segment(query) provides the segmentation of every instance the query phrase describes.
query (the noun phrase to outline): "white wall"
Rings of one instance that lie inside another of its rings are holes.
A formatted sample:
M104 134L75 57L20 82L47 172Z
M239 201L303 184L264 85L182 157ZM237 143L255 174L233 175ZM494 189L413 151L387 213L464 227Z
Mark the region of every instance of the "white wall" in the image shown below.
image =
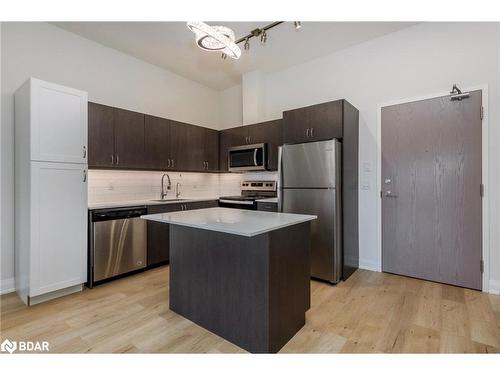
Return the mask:
M243 117L243 112L242 84L220 91L220 129L224 129L238 126L242 125Z
M429 23L418 25L332 54L321 58L280 71L265 74L263 78L264 96L264 114L260 121L279 118L284 110L342 98L346 98L360 110L360 181L368 181L371 190L360 190L360 259L362 267L376 269L377 257L377 205L378 195L376 183L377 169L377 106L388 101L448 91L455 82L461 87L489 84L489 119L490 123L489 142L490 219L491 287L497 286L500 293L500 233L497 229L500 225L500 169L497 164L500 159L499 89L500 85L499 63L500 59L500 32L497 24L453 23ZM371 172L363 172L361 167L366 163L370 164Z
M220 98L219 92L124 54L45 23L11 23L3 22L1 28L1 77L2 106L1 143L2 218L1 237L1 272L2 288L7 288L13 277L14 266L13 247L13 217L14 213L13 198L14 193L13 170L14 125L13 114L13 93L27 78L31 76L87 91L89 95L89 100L110 105L214 128L219 128Z

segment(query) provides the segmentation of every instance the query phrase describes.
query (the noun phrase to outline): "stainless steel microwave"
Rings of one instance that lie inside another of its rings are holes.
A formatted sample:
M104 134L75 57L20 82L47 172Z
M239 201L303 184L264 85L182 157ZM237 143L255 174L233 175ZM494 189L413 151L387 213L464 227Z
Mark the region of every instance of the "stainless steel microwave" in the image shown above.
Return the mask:
M267 169L267 144L261 143L257 144L238 146L229 148L228 157L228 167L229 171L259 171Z

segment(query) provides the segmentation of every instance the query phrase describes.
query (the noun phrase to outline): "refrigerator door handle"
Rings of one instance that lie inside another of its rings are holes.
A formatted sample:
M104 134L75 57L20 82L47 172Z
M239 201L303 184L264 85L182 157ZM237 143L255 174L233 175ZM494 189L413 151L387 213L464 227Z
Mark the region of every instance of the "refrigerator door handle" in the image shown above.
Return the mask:
M283 171L282 166L282 157L283 147L279 145L278 152L278 183L277 190L278 208L278 212L282 212L283 206L282 202L283 198L282 189L281 191L283 184L283 179L282 175Z

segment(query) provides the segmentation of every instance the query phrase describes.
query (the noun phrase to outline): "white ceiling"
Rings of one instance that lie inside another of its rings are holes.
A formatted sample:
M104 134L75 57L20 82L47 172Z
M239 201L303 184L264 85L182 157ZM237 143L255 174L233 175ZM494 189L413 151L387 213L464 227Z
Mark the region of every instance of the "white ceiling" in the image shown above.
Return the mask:
M56 22L55 25L72 32L145 61L164 68L187 78L216 89L223 89L231 87L241 82L241 74L258 69L265 72L281 69L323 56L336 51L413 25L415 23L399 22L302 22L302 28L296 32L291 21L281 24L269 31L266 45L260 45L260 39L252 38L250 42L251 46L250 51L244 51L241 43L242 55L239 60L230 59L222 60L219 53L202 51L195 45L194 36L184 22ZM237 38L247 34L253 29L266 25L271 22L210 22L211 25L222 24L233 29Z

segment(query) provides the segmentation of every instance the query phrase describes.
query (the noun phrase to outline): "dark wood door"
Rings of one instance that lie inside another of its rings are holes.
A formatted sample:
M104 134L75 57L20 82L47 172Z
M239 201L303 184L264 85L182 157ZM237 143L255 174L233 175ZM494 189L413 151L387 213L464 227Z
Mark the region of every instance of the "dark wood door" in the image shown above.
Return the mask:
M243 145L248 143L248 126L242 126L234 128L225 129L220 132L220 148L219 169L222 171L228 171L228 150L230 147Z
M277 170L278 164L278 148L282 143L282 119L277 119L248 126L248 131L251 144L252 143L268 143L268 170Z
M113 167L115 159L114 142L114 109L111 107L90 102L88 104L88 160L89 168L96 167Z
M147 266L154 266L164 264L169 261L169 224L157 222L149 221L147 223ZM170 204L148 206L148 214L155 214L167 212L182 211L181 204L176 203Z
M114 110L115 140L115 165L120 168L129 168L138 169L144 167L145 145L145 139L144 114L116 108Z
M343 104L343 100L324 103L283 112L283 143L298 143L325 140L335 138L342 138Z
M170 156L170 125L169 120L157 117L146 115L145 118L145 159L144 164L145 168L151 169L162 170L167 169L168 165L168 160Z
M171 154L171 169L187 171L199 171L203 170L204 152L204 130L200 127L171 120L170 132L171 138L170 142Z
M469 98L461 101L451 101L449 96L384 107L381 116L382 154L382 249L383 271L481 290L482 280L480 267L481 255L482 212L480 191L481 177L481 91L473 91Z
M219 168L219 132L215 130L211 129L205 128L204 141L204 154L205 154L204 158L206 162L206 170L211 171L217 171Z

